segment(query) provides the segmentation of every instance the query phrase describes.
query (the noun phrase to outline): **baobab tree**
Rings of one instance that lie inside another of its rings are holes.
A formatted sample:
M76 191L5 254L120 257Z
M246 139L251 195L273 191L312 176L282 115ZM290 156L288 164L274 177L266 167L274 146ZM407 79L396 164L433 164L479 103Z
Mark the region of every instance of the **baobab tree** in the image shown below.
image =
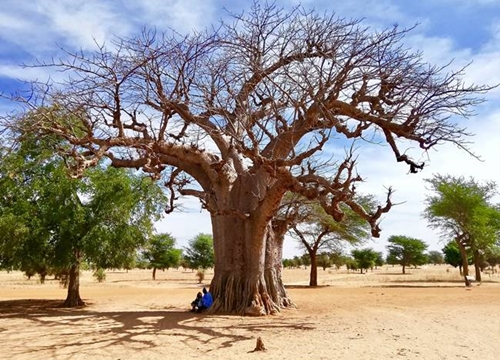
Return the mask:
M380 235L379 218L393 206L388 193L386 202L367 213L355 200L356 186L362 179L355 168L356 158L352 151L339 151L326 160L321 156L325 145L368 139L388 144L397 162L405 163L413 173L425 167L404 152L409 143L416 143L423 152L447 141L464 148L467 132L450 119L451 114L468 115L472 106L482 102L481 94L488 90L487 86L464 85L461 71L452 71L425 63L418 52L410 52L402 42L409 30L394 28L376 32L362 27L359 21L342 19L333 14L321 14L298 7L289 11L255 2L247 13L233 14L214 28L183 37L172 31L160 34L145 30L137 37L117 40L111 45L98 47L94 53L64 54L70 57L42 64L69 73L63 84L33 84L34 94L23 98L28 110L52 104L53 113L43 112L33 131L56 134L74 146L67 154L76 160L75 174L107 157L112 166L138 168L163 181L171 193L169 211L174 210L178 196L196 196L210 213L214 240L215 268L211 288L215 301L211 311L215 313L270 314L292 304L280 280L282 244L275 238L271 222L285 193L290 191L318 201L327 213L337 221L343 220L343 203L367 222L374 238Z

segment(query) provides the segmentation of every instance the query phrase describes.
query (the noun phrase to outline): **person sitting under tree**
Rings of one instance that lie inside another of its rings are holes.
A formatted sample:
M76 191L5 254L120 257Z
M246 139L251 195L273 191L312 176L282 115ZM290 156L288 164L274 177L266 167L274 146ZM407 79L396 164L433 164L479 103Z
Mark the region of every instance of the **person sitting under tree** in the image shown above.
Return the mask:
M199 306L197 312L201 312L209 308L213 303L213 298L211 293L204 287L202 291L203 291L203 295L201 301L201 306Z
M202 300L203 294L200 292L198 292L196 298L191 303L192 308L191 310L192 312L196 312L202 305Z

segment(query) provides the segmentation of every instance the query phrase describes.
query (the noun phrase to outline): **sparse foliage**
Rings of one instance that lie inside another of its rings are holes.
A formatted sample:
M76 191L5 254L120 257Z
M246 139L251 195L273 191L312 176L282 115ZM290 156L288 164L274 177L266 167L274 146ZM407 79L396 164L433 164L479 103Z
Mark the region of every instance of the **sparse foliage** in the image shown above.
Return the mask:
M319 258L318 254L319 251L339 249L348 244L360 244L370 237L370 227L367 222L346 205L341 205L345 215L341 221L335 220L328 214L325 211L318 201L308 200L302 196L298 196L294 194L288 194L283 201L277 217L288 224L290 235L301 244L307 253L311 265L310 272L310 286L317 286L317 267L322 265L316 262L320 258L321 264L329 264L328 257ZM375 203L371 196L358 196L356 200L363 207L365 212L372 212L375 207Z

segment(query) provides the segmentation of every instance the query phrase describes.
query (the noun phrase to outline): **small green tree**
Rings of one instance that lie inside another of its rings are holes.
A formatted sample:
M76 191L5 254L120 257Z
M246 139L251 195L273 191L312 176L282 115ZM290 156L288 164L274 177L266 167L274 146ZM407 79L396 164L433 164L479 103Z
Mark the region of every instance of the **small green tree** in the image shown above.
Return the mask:
M358 270L358 264L356 260L354 258L346 256L343 261L345 264L348 271L349 272L350 270L354 271Z
M492 267L494 267L500 264L500 246L491 246L493 247L488 248L484 255L484 258L487 263Z
M145 259L149 262L149 267L153 268L152 279L156 280L156 269L167 269L171 267L179 266L182 255L182 250L174 248L177 240L167 233L162 234L154 234L148 241L144 254Z
M438 265L446 263L445 262L445 261L442 253L438 251L432 250L434 251L430 251L427 253L427 257L428 259L430 264Z
M201 233L189 241L189 247L185 248L185 253L184 257L187 261L191 269L206 269L214 266L214 258L213 239L211 234L205 234Z
M384 257L382 252L377 252L377 258L375 260L375 267L379 267L384 265L385 263Z
M402 272L404 275L406 266L415 265L422 265L427 261L424 253L427 248L427 244L420 240L404 236L391 236L388 240L389 244L387 247L389 255L387 257L391 259L391 263L396 262L402 266Z
M341 268L344 264L345 266L345 261L346 257L339 251L334 251L329 254L331 263L335 266L337 270Z
M463 261L461 252L456 242L457 241L450 241L442 250L444 257L444 262L456 268L458 267L461 275L462 275L463 271L462 272ZM471 263L470 255L469 254L467 263Z
M316 263L318 267L321 267L325 272L326 268L327 268L331 267L332 263L329 254L325 252L321 252L317 257Z
M352 255L355 260L357 264L357 269L358 267L361 271L362 274L364 269L367 270L373 268L378 255L377 254L373 249L369 248L365 248L363 249L356 249L352 251Z
M105 281L106 277L106 273L104 269L100 268L97 268L93 273L93 277L100 283Z

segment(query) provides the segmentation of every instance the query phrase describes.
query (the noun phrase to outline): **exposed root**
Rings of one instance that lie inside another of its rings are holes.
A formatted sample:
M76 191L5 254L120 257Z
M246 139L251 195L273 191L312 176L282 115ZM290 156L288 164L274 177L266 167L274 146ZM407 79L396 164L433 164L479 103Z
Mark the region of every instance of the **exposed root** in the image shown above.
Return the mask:
M214 298L214 305L207 311L212 314L236 314L252 316L262 316L276 314L283 308L292 306L292 302L288 297L280 280L275 277L269 277L264 281L264 277L249 279L243 279L235 274L229 274L227 277L219 276L214 278L210 287Z

